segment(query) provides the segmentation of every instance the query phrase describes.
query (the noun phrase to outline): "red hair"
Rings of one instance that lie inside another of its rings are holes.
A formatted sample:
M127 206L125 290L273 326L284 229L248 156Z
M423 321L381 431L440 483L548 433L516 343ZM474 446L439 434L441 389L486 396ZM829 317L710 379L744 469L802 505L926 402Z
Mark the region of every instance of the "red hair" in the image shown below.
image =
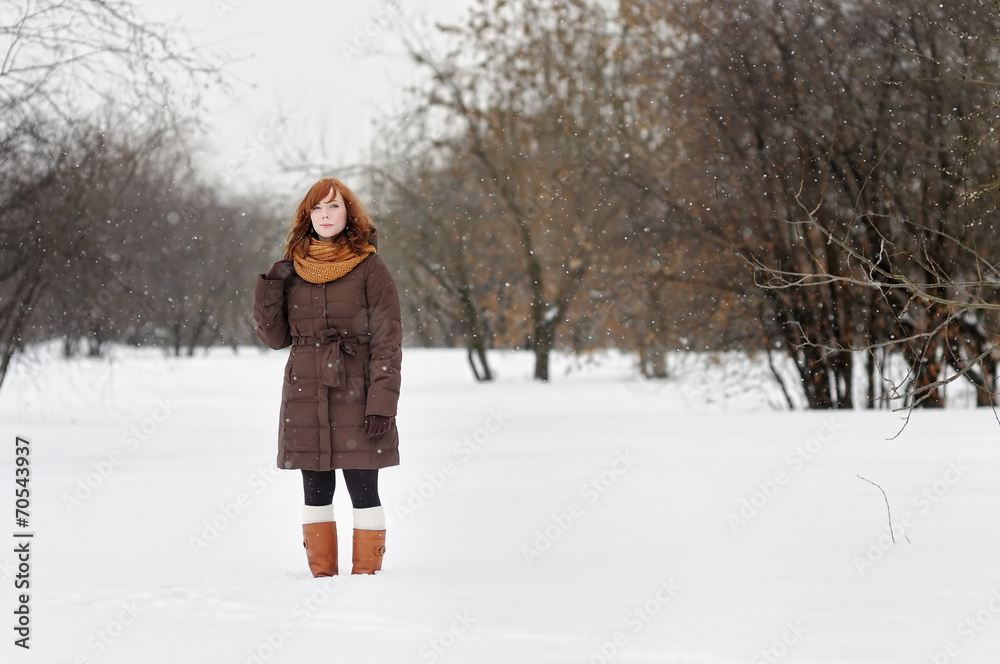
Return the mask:
M291 228L287 237L284 258L290 260L297 256L302 257L307 256L310 238L317 237L312 226L310 215L312 209L331 194L335 197L339 191L346 209L347 223L344 231L336 238L335 242L349 244L356 254L360 255L375 229L365 209L357 195L337 179L330 177L321 179L312 185L300 203L291 221Z

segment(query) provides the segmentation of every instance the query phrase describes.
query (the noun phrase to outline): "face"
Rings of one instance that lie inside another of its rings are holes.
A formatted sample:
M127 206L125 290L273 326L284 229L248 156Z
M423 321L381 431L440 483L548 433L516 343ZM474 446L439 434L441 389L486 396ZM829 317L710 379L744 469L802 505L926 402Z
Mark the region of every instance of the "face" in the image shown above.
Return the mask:
M321 240L329 241L345 230L347 221L346 211L340 191L334 196L332 190L322 201L312 208L310 215L313 228Z

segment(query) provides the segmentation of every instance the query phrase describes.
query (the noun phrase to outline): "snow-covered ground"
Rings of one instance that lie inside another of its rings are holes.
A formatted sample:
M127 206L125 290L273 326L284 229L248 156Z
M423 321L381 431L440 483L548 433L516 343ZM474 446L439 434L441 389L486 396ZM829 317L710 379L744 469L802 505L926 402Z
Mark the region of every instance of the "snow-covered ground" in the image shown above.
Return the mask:
M461 351L407 350L399 421L402 464L380 476L389 525L384 571L375 577L310 578L300 540L299 474L272 468L283 352L217 350L194 358L166 358L155 351L117 350L112 362L26 356L0 391L0 512L7 514L0 574L4 662L63 663L502 662L829 663L996 663L1000 647L1000 426L989 408L915 413L904 429L899 412L791 412L774 409L782 398L762 378L743 391L726 371L708 371L695 359L674 362L678 373L669 381L636 381L627 358L608 356L592 363L559 358L550 385L530 381L531 357L522 353L494 353L498 381L475 385ZM15 533L30 532L30 652L15 647L17 559ZM15 436L30 439L31 503L28 529L15 525ZM335 499L341 535L341 569L349 569L350 503L342 486ZM887 502L895 529L890 538Z

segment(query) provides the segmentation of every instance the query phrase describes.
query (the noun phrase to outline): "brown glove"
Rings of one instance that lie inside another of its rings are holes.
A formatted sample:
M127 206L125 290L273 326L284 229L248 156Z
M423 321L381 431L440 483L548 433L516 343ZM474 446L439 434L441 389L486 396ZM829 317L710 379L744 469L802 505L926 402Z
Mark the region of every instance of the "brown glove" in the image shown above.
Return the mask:
M378 437L386 434L391 428L394 418L390 416L370 415L365 418L364 425L364 432L367 437Z

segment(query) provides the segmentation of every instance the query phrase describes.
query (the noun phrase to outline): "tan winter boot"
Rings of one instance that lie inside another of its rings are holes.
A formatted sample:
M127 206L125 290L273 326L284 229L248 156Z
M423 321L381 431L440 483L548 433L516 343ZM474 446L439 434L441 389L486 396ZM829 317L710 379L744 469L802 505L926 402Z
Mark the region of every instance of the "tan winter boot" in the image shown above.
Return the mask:
M364 530L355 528L353 536L353 565L352 574L374 574L381 569L383 557L385 550L385 530Z
M309 569L314 577L325 577L338 575L338 553L336 523L330 522L303 524L303 543L306 550Z

